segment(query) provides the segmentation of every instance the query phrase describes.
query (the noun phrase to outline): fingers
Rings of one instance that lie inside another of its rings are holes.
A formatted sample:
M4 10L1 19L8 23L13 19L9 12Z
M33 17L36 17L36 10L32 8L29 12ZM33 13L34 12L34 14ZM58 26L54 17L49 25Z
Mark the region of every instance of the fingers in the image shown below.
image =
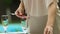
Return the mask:
M46 33L49 34L53 34L53 32L54 31L50 30Z
M44 34L47 34L48 30L48 29L47 27L44 31Z
M19 11L16 10L15 13L16 16L19 17L21 17L19 15Z
M51 34L50 30L48 30L47 34Z
M53 28L49 27L48 27L46 29L45 27L44 34L53 34Z
M44 34L50 34L50 30L49 32L47 28L44 32Z
M48 34L53 34L53 29L54 28L50 27L48 29Z
M50 34L53 34L53 29L51 27L50 31Z

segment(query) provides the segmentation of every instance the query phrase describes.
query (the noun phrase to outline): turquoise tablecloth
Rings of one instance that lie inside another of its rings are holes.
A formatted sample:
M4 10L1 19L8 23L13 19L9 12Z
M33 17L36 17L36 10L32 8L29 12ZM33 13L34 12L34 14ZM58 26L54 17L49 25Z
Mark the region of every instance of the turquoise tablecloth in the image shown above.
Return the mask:
M6 32L19 32L17 31L22 32L23 32L22 26L21 26L17 24L12 24L8 25ZM4 29L2 25L0 25L0 32L3 33L4 31Z
M23 28L21 28L26 26L26 21L21 21L21 23L16 23L18 22L9 24L8 21L9 20L5 20L3 21L2 21L4 25L7 25L8 26L6 32L19 32L17 31L22 32L23 32ZM4 29L2 23L0 26L0 32L4 32Z

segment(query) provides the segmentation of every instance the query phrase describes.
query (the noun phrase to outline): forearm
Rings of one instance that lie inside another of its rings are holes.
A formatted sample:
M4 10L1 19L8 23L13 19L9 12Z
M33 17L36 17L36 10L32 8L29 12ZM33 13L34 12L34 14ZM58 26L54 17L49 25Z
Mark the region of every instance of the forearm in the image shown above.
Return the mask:
M21 1L19 5L20 12L21 11L25 10L24 9L24 5L23 0L19 0Z
M54 25L55 20L56 16L56 13L57 9L56 4L54 1L52 4L51 3L48 9L48 18L47 25L55 26Z

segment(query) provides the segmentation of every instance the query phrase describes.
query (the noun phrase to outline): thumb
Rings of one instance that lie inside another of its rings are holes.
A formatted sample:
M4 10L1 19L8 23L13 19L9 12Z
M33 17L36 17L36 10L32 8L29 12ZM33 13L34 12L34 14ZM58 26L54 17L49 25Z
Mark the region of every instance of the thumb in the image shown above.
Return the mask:
M48 28L46 28L45 27L44 34L48 34Z

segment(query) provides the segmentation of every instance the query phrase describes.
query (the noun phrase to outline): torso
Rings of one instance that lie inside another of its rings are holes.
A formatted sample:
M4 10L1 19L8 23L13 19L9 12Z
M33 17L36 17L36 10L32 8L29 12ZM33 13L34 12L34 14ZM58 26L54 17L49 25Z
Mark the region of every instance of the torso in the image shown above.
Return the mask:
M25 7L26 12L29 14L31 15L29 16L44 16L48 14L48 10L47 9L45 0L23 0Z
M53 1L49 0L24 0L25 9L28 14L30 14L30 16L34 16L29 19L29 24L31 28L30 28L33 33L36 34L39 32L39 34L42 34L46 23L47 21L47 16L44 15L48 15L48 8L49 4ZM54 30L54 34L57 34L59 31L56 29L58 28L56 24L55 26ZM34 17L36 16L41 16L39 17ZM37 31L38 31L38 32L37 33Z

